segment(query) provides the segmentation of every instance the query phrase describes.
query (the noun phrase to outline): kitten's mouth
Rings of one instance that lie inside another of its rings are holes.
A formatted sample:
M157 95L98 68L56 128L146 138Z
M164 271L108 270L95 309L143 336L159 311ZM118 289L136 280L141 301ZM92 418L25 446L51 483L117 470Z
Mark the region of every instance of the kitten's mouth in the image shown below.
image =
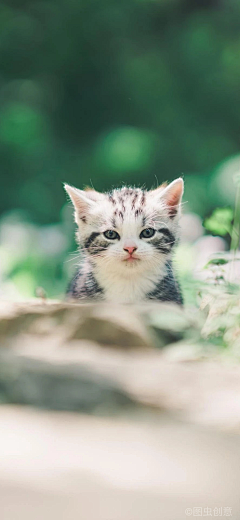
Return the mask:
M137 257L130 255L130 256L126 258L122 261L127 262L128 262L132 263L140 261L141 260Z

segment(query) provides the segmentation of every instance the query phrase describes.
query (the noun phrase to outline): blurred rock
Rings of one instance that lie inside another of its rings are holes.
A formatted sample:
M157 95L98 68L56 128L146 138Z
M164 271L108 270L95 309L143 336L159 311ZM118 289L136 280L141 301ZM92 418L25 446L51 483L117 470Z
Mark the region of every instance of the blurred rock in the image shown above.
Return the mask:
M88 307L87 312L85 312L81 322L76 323L76 327L71 336L71 339L86 339L97 342L104 345L114 345L122 348L147 347L153 346L150 335L145 324L133 307L116 306L100 304L101 305Z
M41 300L22 305L8 302L5 306L0 306L0 337L2 337L2 342L6 345L11 343L13 337L17 336L16 341L18 341L20 333L31 334L38 336L47 335L48 339L52 336L59 339L62 344L66 339L71 340L84 339L92 341L97 341L99 344L117 346L122 348L153 347L154 345L150 332L146 325L141 313L136 307L116 306L108 305L103 303L97 304L75 304L60 302L45 302Z
M50 363L26 357L21 357L11 352L6 352L2 351L0 354L1 365L0 374L0 394L2 402L25 404L42 408L57 410L65 410L92 413L115 413L124 407L128 407L133 404L131 399L121 387L110 377L104 377L82 366L55 363Z
M145 305L116 307L105 304L87 304L81 305L58 302L41 302L34 300L26 303L5 303L0 306L0 335L1 339L0 358L0 397L3 402L26 404L50 409L82 411L98 414L118 413L123 409L137 409L141 406L152 409L170 411L185 420L240 432L240 367L235 361L202 340L200 334L202 323L198 315L171 305L150 303ZM210 321L208 334L205 328L203 333L208 336L216 325ZM210 318L214 319L215 305ZM165 346L161 350L155 346Z
M199 330L200 323L196 316L189 311L187 312L181 307L177 305L169 303L162 303L160 309L154 308L147 314L148 325L155 335L157 341L155 342L158 347L162 347L168 344L181 339L189 333L192 335Z
M202 221L198 214L192 213L187 213L182 215L180 220L181 232L181 242L188 242L192 243L194 242L201 237L204 233L204 229L202 225Z

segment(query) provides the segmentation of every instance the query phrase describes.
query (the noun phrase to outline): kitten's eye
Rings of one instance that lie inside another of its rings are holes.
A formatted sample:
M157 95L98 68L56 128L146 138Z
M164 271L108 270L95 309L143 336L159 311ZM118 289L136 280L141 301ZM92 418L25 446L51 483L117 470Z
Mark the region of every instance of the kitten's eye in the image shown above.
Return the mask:
M145 238L147 239L153 237L155 233L155 230L152 228L147 228L143 230L140 235L140 238Z
M106 238L110 240L113 240L120 239L120 237L118 233L116 231L112 230L108 230L103 233Z

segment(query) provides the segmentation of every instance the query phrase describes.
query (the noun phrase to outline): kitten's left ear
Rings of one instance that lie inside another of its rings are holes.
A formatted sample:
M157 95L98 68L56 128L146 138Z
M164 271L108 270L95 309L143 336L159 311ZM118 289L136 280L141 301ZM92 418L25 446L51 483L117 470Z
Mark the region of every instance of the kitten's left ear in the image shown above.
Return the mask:
M178 178L165 188L161 190L160 195L161 200L163 200L167 207L169 211L169 214L170 218L174 218L179 212L183 193L184 189L184 183L182 178Z

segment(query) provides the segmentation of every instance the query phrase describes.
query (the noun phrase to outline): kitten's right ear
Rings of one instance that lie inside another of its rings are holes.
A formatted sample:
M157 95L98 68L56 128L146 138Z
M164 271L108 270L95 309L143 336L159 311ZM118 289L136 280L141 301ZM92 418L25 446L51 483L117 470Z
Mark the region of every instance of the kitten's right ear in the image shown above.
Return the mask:
M75 210L75 219L77 224L81 218L82 222L86 222L87 216L91 209L95 207L96 203L91 196L88 195L88 192L83 191L71 186L67 184L64 184L64 188L69 196L74 206Z
M173 218L179 214L184 187L183 178L178 178L172 182L168 185L163 185L156 189L151 192L152 195L159 197L159 200L163 201L168 211L169 217Z

